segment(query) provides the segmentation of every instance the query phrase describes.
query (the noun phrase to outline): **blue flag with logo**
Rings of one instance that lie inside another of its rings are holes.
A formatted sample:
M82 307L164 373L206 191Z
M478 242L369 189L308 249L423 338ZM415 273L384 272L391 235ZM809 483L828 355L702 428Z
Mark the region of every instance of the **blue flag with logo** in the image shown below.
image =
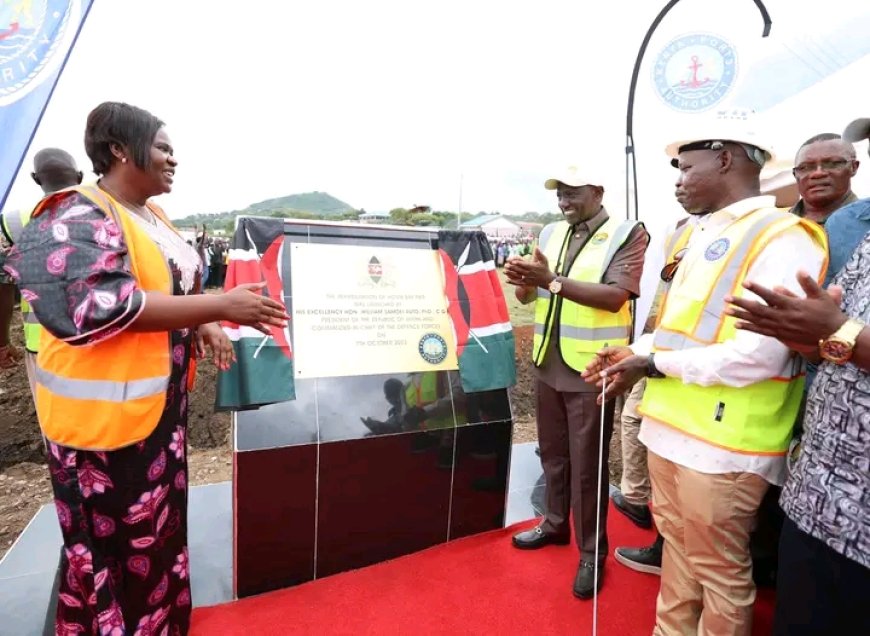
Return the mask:
M51 96L94 0L0 0L0 128L3 132L3 147L0 153L0 210L3 205Z

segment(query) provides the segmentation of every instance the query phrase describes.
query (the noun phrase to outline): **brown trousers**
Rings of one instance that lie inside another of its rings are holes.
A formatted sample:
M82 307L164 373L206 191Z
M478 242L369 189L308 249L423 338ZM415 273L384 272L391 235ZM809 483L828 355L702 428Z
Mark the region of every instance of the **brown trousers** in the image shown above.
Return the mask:
M537 386L537 426L540 450L546 485L546 515L542 525L545 532L568 534L569 530L569 514L573 511L575 539L583 561L594 561L597 538L599 562L603 562L608 553L608 544L606 531L607 519L609 475L608 465L610 441L613 429L614 403L611 399L605 407L603 458L599 474L598 462L601 409L596 403L597 393L559 392L539 380ZM597 485L600 477L601 484L600 527L596 538Z
M752 575L752 562L749 549L750 534L754 526L760 502L768 488L768 483L760 476L750 473L704 474L682 466L649 452L648 463L652 487L652 503L656 525L664 540L660 592L657 600L655 636L750 636L752 629L752 612L756 590Z

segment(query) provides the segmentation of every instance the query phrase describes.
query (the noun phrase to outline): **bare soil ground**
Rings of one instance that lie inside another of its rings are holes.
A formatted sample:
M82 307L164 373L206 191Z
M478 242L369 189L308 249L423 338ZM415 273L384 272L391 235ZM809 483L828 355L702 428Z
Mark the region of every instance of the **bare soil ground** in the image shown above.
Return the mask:
M52 500L52 491L44 456L44 452L23 364L17 368L0 372L0 559L3 556L39 508ZM230 435L230 416L226 413L214 413L216 370L209 360L200 365L196 388L191 397L189 421L189 472L191 486L230 480L232 476L232 459ZM515 419L514 442L536 441L534 377L530 360L533 330L529 308L511 306L516 343L517 383L511 390L511 400ZM618 434L615 434L611 452L610 474L612 482L617 483L621 472ZM13 338L21 347L20 315L16 314L12 328Z

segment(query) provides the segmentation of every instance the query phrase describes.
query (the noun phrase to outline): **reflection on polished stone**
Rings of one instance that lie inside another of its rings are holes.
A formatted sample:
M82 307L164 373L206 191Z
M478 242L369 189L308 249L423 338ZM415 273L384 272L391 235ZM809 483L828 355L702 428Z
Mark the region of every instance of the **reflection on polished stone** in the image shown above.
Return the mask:
M235 499L234 503L235 541L235 587L237 596L242 597L305 582L314 579L314 562L317 461L317 445L310 444L257 451L235 453Z
M430 547L447 540L454 436L454 429L445 429L434 433L416 432L320 444L319 508L317 556L317 577L321 577L372 564Z
M417 431L422 429L450 428L454 426L453 406L451 402L450 373L433 371L424 373L336 377L317 380L319 426L321 442L328 442ZM427 382L436 391L436 400L429 402L427 396ZM426 406L426 414L420 411L421 406Z
M503 527L511 446L512 425L510 421L471 425L457 429L457 435L451 521L450 540Z
M316 443L318 439L317 430L317 393L315 380L296 380L295 384L296 400L289 401L262 407L256 410L242 411L235 413L235 451L249 451Z
M512 415L507 390L503 389L489 391L463 394L463 400L457 402L457 419L472 424L511 421ZM460 382L458 391L462 391ZM458 377L458 372L452 372Z

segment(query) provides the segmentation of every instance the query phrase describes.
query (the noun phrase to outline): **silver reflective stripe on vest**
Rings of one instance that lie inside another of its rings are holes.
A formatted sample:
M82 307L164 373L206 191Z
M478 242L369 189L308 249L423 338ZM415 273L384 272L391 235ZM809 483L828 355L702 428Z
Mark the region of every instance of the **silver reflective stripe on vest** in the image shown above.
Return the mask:
M654 347L663 349L679 350L703 346L712 343L715 339L726 308L725 297L731 293L744 262L755 241L770 225L784 218L780 211L771 211L763 214L754 222L738 244L725 269L719 277L717 284L711 291L701 312L701 316L693 333L686 335L659 327L654 335Z
M165 392L168 385L169 376L161 376L125 382L119 382L104 380L88 380L65 378L51 373L37 366L35 373L37 382L53 394L63 397L73 399L115 402L124 402L148 397Z
M564 338L570 338L579 340L592 341L622 340L628 338L630 328L627 326L614 326L594 328L566 326L560 324L560 336Z
M537 298L540 299L547 300L549 299L551 294L550 294L549 290L539 287L537 289Z
M22 312L23 316L23 320L24 324L33 324L38 325L40 324L37 318L32 310L28 310L30 311Z
M707 346L708 343L703 343L697 342L691 339L684 334L660 327L655 331L654 342L655 348L661 350L673 350L677 351L699 347Z
M641 222L632 220L626 220L619 225L615 231L610 243L608 247L608 251L602 265L599 281L603 278L614 257L618 251L625 243L636 227L643 224Z

